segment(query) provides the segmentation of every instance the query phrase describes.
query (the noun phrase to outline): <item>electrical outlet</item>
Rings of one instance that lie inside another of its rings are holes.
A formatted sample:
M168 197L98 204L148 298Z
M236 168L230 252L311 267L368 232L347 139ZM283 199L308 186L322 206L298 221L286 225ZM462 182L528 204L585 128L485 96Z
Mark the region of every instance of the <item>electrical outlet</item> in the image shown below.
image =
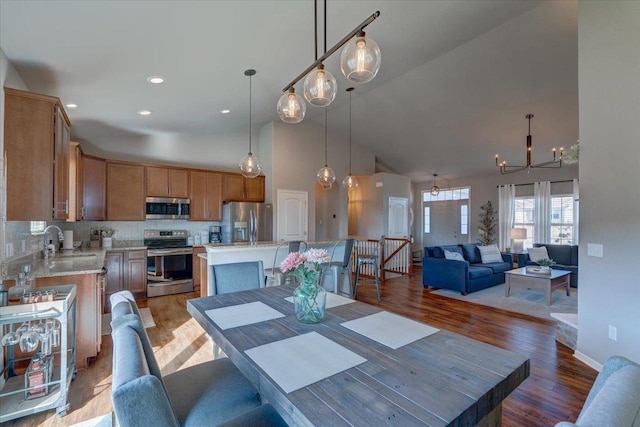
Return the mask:
M615 326L611 325L609 325L609 339L614 340L612 341L617 341L617 329Z

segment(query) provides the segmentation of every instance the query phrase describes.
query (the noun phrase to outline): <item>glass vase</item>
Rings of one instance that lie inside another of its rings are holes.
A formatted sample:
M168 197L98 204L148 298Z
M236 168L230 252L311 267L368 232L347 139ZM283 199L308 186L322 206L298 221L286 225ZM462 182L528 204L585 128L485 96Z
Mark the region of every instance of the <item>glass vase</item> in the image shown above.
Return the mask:
M299 322L312 324L320 322L324 317L325 312L326 294L325 289L318 285L316 280L307 280L302 282L294 291L293 295L295 316Z

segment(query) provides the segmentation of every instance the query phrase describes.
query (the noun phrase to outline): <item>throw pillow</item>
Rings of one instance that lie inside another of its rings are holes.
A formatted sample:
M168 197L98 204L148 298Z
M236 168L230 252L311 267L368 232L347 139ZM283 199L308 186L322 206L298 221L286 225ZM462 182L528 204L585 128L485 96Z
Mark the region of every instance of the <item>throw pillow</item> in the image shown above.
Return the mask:
M492 263L503 262L503 260L499 249L496 244L485 246L478 246L483 264L488 263Z
M450 251L444 250L444 255L447 260L452 260L465 261L464 257L460 253L456 252L452 252Z
M535 247L527 249L530 260L537 263L539 261L543 259L549 259L549 257L548 252L546 247L542 246L543 247Z

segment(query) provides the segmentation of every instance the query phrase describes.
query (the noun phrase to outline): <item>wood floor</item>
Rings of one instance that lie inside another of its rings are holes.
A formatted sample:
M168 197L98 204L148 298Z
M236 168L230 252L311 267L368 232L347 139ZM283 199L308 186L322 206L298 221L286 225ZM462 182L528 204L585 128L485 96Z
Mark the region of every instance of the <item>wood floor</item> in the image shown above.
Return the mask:
M531 363L531 374L503 403L503 426L511 427L536 426L551 426L562 420L575 421L597 372L573 357L571 349L555 341L555 323L435 295L422 287L419 269L412 278L405 277L387 280L382 287L381 308L503 348L529 356ZM160 367L165 374L212 358L212 347L201 328L186 311L186 300L199 296L195 294L182 294L139 301L140 307L149 306L157 327L147 329ZM104 335L102 351L88 369L79 372L70 389L70 412L66 417L58 418L53 410L23 418L5 424L19 426L67 426L111 412L111 337ZM367 286L366 279L358 289L358 300L377 305L375 286Z

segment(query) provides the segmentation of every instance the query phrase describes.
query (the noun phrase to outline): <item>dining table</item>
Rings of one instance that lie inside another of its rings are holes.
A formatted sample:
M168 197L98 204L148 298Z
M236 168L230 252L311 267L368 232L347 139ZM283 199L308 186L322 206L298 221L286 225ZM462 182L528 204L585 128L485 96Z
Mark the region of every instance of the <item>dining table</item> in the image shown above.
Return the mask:
M500 426L502 416L502 401L528 377L531 363L526 356L386 311L379 306L365 303L331 293L327 293L325 317L317 324L305 324L296 319L292 297L296 284L277 286L187 300L187 309L215 343L258 390L264 403L271 404L289 426Z

